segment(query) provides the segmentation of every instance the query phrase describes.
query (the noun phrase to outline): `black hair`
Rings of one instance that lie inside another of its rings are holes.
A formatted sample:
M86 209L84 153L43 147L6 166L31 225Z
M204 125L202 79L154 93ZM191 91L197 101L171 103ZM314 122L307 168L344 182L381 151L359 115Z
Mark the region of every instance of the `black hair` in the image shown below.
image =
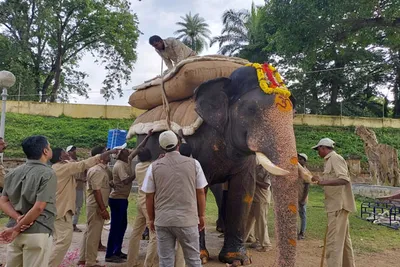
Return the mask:
M24 152L28 159L34 160L38 160L42 157L44 149L49 145L49 143L46 137L40 135L36 135L34 136L30 136L23 140L22 145L21 143Z
M104 146L98 146L94 147L91 151L91 156L95 156L99 154L102 154L104 152L105 148Z
M149 40L150 45L152 45L157 42L163 41L161 37L157 35L154 35L150 37Z
M176 151L177 145L174 146L170 148L165 149L161 147L161 149L167 153L170 152Z
M50 160L51 163L53 164L57 163L61 161L61 156L63 149L61 148L54 148L53 151L53 155L51 159Z
M301 155L299 153L298 156L299 157L303 159L305 159L303 160L307 162L307 159Z
M152 157L151 151L147 148L140 148L139 152L138 153L138 158L140 162L142 162L151 161Z
M192 153L192 149L190 145L186 143L184 143L180 145L179 150L180 154L184 156L190 157Z

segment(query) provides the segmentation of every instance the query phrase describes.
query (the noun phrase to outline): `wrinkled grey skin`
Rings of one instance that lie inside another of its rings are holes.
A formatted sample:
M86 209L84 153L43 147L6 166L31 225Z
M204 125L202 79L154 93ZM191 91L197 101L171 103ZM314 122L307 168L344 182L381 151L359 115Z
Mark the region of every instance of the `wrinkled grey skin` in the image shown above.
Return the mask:
M220 78L203 83L195 90L196 112L203 118L204 122L194 134L185 138L192 148L192 154L200 163L210 185L229 181L229 189L227 203L225 228L224 245L219 255L219 261L230 263L238 259L244 264L249 264L250 260L243 243L243 238L246 222L255 188L255 171L256 161L254 152L262 152L275 164L291 172L287 177L272 177L273 193L275 203L281 203L283 208L277 207L275 211L277 226L278 266L294 266L295 260L295 244L289 245L288 241L296 240L296 216L286 208L290 205L297 207L297 190L291 190L296 187L297 175L297 168L289 164L289 157L296 157L292 112L281 113L274 104L275 94L265 94L259 86L255 69L251 67L242 67L232 73L230 78ZM159 133L153 135L146 145L152 152L155 160L161 152L158 143ZM201 249L205 249L205 243L201 242ZM141 135L138 140L139 143L145 136Z

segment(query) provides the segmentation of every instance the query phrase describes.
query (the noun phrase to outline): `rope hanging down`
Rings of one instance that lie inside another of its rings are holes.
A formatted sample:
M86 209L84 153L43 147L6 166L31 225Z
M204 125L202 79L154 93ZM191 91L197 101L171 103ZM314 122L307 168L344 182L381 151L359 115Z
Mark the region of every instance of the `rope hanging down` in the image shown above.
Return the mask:
M161 59L161 75L160 73L161 79L161 90L163 105L164 112L166 113L166 117L167 125L168 130L171 130L170 119L170 111L169 104L165 90L164 86L164 82L163 65L163 59Z

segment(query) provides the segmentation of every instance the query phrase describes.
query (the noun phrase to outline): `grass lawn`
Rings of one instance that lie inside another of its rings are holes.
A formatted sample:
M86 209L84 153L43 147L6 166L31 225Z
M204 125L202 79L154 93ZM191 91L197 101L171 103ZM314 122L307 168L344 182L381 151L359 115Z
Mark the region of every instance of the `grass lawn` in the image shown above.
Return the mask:
M351 236L356 253L364 253L379 252L399 247L400 241L400 232L386 227L373 224L357 218L362 200L361 198L356 198L358 210L356 214L351 214L350 218ZM326 229L326 215L324 211L324 206L323 201L324 197L323 190L315 185L310 188L309 201L307 207L307 228L306 235L307 239L320 239L322 246L324 236ZM215 203L213 195L209 192L207 200L207 225L215 227L215 223L217 216L217 207ZM131 194L129 200L128 215L130 224L133 224L136 213L136 194ZM272 238L274 236L273 219L274 215L271 209L270 216L269 230ZM85 213L85 209L83 208L79 223L84 224L86 219ZM8 219L2 218L0 220L0 226L4 226L7 220Z
M73 144L79 148L87 150L78 156L82 157L87 157L87 151L97 145L104 145L107 141L108 130L117 128L127 130L135 119L79 119L62 116L58 117L48 117L11 113L7 113L5 134L6 140L9 146L5 153L5 158L18 157L25 157L20 145L22 140L30 135L39 134L47 136L52 146L65 148L69 145ZM354 127L338 127L295 125L294 127L298 151L309 155L309 159L308 163L309 167L321 167L323 163L318 156L316 152L311 149L322 137L329 137L336 141L336 149L338 153L344 156L349 155L358 155L362 157L362 163L366 165L366 159L362 140L354 133ZM400 129L388 128L374 129L380 143L388 144L400 150ZM128 142L128 147L135 147L135 137Z

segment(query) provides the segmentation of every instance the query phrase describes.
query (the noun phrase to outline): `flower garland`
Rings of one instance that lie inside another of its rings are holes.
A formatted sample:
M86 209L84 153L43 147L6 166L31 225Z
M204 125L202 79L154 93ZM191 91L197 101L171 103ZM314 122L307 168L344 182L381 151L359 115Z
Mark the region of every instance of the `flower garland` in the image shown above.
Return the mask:
M270 64L266 63L262 64L256 63L249 63L245 66L250 66L255 68L257 72L258 81L261 88L266 94L279 94L285 97L289 97L291 94L284 83L280 75L276 69Z

